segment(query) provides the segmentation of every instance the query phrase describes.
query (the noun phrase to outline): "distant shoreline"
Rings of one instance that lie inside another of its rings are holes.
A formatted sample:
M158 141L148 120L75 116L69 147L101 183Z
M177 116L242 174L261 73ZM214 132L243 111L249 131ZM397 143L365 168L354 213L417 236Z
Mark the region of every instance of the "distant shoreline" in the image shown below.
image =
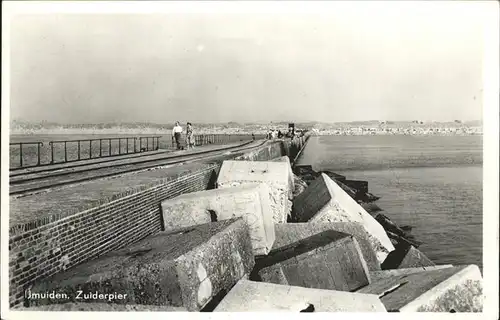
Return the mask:
M161 130L149 128L143 129L101 129L97 130L85 129L58 129L36 130L11 130L10 135L13 136L24 136L22 137L32 136L71 135L171 135L171 130ZM325 136L349 136L372 135L406 135L421 136L425 135L452 136L483 136L482 130L474 131L454 131L456 130L446 131L445 129L437 131L395 131L391 132L383 131L362 131L340 130L327 130L315 131L312 135ZM255 134L258 135L263 135L267 134L268 130L247 130L243 129L237 130L195 130L195 135L210 134L247 135Z
M366 124L351 124L295 123L296 130L309 130L316 135L482 135L482 126L473 126L462 123L429 123L425 124L419 123L394 124L390 123ZM125 124L68 125L60 124L37 124L19 123L13 122L10 128L10 136L64 135L170 135L172 129L171 125ZM280 130L285 133L288 129L288 123L250 124L231 123L219 124L198 124L194 123L194 134L247 134L266 135L270 129Z

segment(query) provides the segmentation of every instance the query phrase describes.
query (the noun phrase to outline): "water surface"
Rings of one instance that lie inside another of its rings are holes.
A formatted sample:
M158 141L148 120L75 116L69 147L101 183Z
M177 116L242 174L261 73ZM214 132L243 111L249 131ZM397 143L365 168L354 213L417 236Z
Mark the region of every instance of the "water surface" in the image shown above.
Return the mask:
M418 248L437 264L476 264L482 268L482 136L321 136L310 139L298 164L311 164L317 170L329 170L345 175L349 178L369 181L370 192L382 197L377 203L391 219L399 225L408 224L414 226L412 233L424 244Z

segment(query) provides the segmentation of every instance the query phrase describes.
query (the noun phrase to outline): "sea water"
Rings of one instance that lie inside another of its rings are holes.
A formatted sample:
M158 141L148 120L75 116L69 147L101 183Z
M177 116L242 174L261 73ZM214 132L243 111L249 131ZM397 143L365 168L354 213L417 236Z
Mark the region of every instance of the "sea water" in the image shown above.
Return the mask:
M383 209L383 213L397 224L414 226L412 232L416 239L424 243L418 248L437 264L475 264L482 268L482 223L483 219L482 196L482 136L410 136L312 136L297 164L312 164L315 170L329 170L347 176L348 179L365 180L369 181L369 191L382 198L375 203Z

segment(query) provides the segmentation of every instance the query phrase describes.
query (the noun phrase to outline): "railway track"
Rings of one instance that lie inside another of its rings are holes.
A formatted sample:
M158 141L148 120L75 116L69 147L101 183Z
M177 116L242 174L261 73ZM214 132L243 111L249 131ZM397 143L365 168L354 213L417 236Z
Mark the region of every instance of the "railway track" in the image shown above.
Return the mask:
M39 166L35 167L17 168L11 168L9 171L9 176L12 180L13 177L24 176L31 174L59 171L81 167L87 167L93 164L101 164L112 163L125 160L137 158L143 158L147 156L152 156L160 154L172 154L172 151L166 150L162 150L158 151L150 151L146 153L116 155L96 158L91 158L83 159L76 161L64 162L52 164L46 164Z
M262 146L267 141L251 141L240 144L186 154L170 155L163 154L151 155L129 159L116 159L90 164L78 164L60 169L53 169L41 170L34 172L27 172L24 174L16 174L10 177L10 186L9 195L16 196L26 195L35 192L62 186L103 178L145 170L168 165L177 165L183 163L205 160L222 156L228 153L234 154L239 153Z

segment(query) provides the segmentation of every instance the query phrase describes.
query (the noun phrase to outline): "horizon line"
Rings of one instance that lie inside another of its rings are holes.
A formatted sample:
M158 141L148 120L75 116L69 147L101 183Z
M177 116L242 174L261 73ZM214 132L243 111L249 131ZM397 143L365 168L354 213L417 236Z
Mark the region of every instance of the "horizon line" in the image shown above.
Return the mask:
M483 122L483 119L461 120L463 119L443 120L422 120L418 119L408 120L387 120L374 119L370 120L361 120L339 121L334 122L314 120L301 121L285 120L261 121L237 121L203 122L196 122L200 124L227 124L231 123L240 124L261 124L284 123L307 123L330 124L345 123L368 122L381 122L379 123L388 122L406 122L413 123L417 121L425 123L454 123L458 121L463 122ZM64 125L95 125L112 124L116 125L137 124L165 125L168 124L175 123L175 121L160 123L149 121L124 121L102 122L88 122L74 123L66 122L68 123L54 121L42 120L37 121L20 119L12 119L9 121L12 125L13 122L23 122L31 124L41 124Z

